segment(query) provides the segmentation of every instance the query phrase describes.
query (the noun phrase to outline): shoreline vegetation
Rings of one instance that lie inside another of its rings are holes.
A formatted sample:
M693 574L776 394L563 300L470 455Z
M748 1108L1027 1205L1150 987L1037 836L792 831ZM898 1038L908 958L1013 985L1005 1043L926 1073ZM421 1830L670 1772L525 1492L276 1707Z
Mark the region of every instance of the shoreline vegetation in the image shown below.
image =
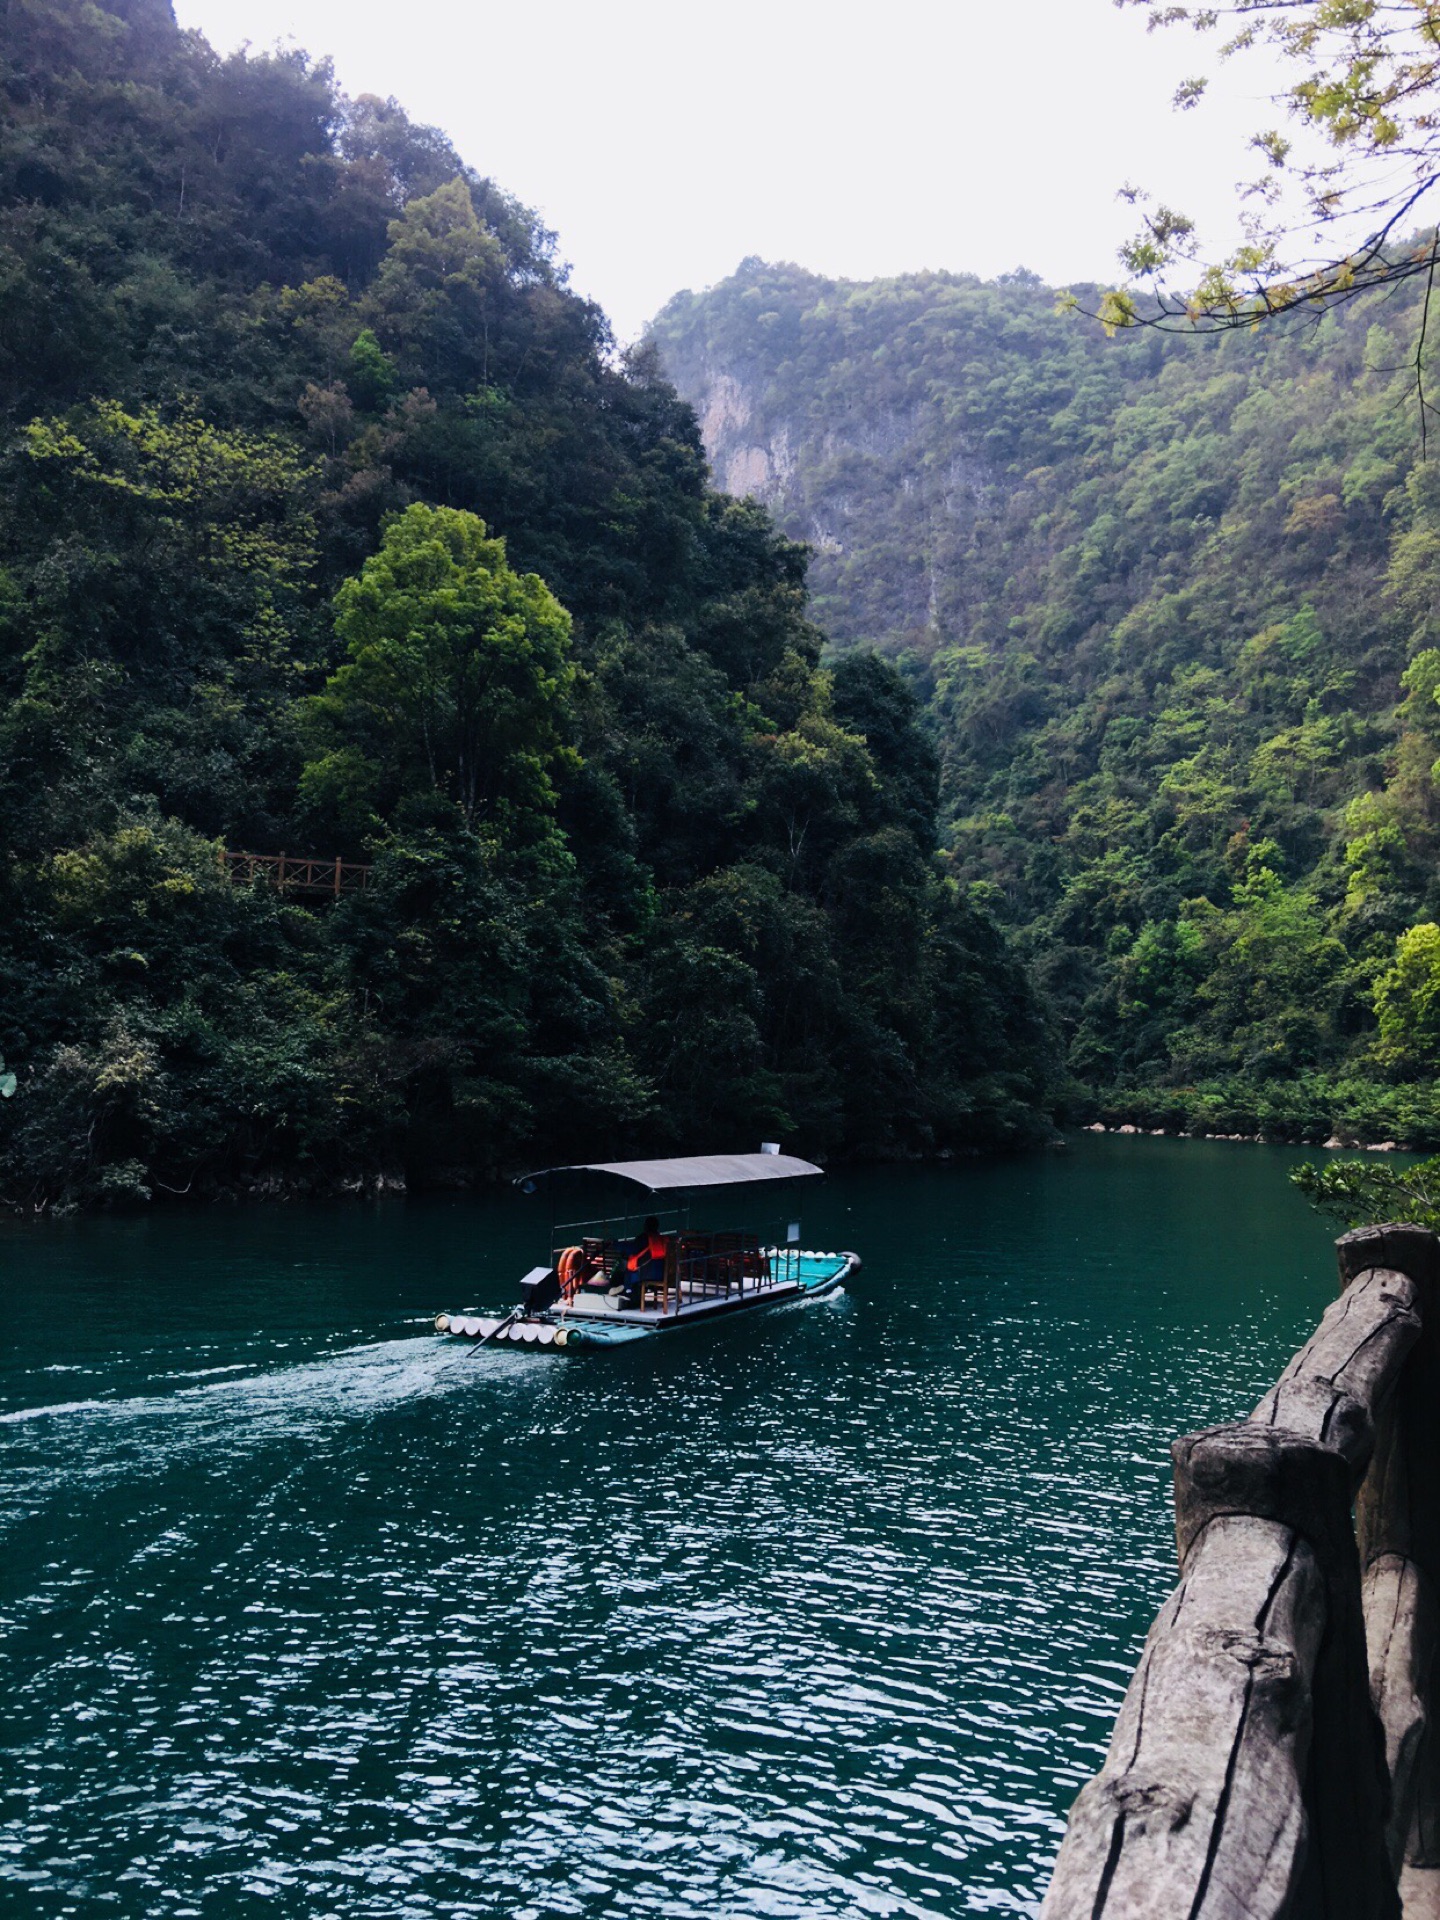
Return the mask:
M1328 1150L1361 1151L1376 1153L1411 1152L1419 1150L1393 1140L1370 1142L1336 1136L1319 1141L1288 1138L1258 1133L1232 1132L1201 1132L1188 1129L1138 1126L1129 1122L1109 1125L1098 1121L1084 1124L1076 1130L1086 1133L1202 1140L1274 1145L1309 1146Z
M98 1207L73 1201L47 1204L30 1209L7 1207L3 1213L18 1224L65 1219L81 1212L165 1209L171 1206L262 1207L434 1198L508 1190L517 1174L510 1168L477 1176L470 1168L429 1168L413 1181L400 1166L376 1170L342 1173L322 1182L311 1177L292 1179L276 1168L249 1181L200 1188L168 1188L157 1182L148 1197L115 1197ZM1063 1123L1045 1136L1013 1147L959 1146L870 1157L847 1157L831 1164L852 1167L931 1166L970 1162L1018 1152L1063 1151L1076 1134L1310 1148L1342 1153L1379 1155L1423 1153L1423 1149L1395 1140L1370 1141L1334 1136L1319 1141L1253 1132L1204 1132L1172 1127L1093 1121ZM1352 1225L1375 1208L1324 1205L1325 1186L1296 1182L1315 1203ZM1387 1181L1381 1213L1409 1218L1402 1189ZM1333 1162L1323 1171L1341 1176L1346 1203L1355 1180L1347 1177L1353 1167L1366 1172L1364 1162Z
M1102 1090L1074 1097L1064 1123L1112 1132L1125 1131L1322 1147L1425 1152L1440 1146L1440 1098L1435 1090L1410 1084L1387 1086L1373 1082L1337 1080L1315 1074L1257 1089L1226 1083L1182 1089Z

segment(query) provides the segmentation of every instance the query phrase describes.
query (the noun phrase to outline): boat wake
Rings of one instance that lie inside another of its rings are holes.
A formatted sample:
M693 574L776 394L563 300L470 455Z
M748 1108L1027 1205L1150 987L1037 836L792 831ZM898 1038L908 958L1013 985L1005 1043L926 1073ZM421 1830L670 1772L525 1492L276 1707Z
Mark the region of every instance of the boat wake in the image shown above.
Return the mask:
M138 1394L68 1399L20 1406L0 1413L0 1427L32 1426L38 1422L82 1438L86 1449L92 1448L100 1430L135 1437L145 1427L178 1429L174 1437L201 1446L222 1438L227 1451L246 1435L256 1441L368 1419L418 1400L451 1393L483 1381L492 1386L538 1379L535 1371L513 1356L498 1353L482 1368L469 1364L469 1350L458 1351L425 1335L404 1337L337 1348L319 1356L254 1369L241 1363L223 1367L181 1367L162 1376L152 1389Z
M0 1425L19 1423L55 1415L61 1415L110 1407L121 1404L95 1399L37 1405L0 1413Z

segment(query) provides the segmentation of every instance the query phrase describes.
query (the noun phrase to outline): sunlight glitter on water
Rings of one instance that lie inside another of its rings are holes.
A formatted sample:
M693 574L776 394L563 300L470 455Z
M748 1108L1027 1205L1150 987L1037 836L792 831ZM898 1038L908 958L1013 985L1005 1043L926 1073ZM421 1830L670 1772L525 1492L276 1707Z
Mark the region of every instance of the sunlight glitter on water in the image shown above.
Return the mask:
M10 1340L0 1386L1 1903L34 1914L523 1915L916 1916L1033 1913L1069 1799L1098 1761L1145 1625L1172 1578L1166 1445L1172 1433L1235 1413L1259 1394L1327 1295L1327 1240L1283 1187L1283 1155L1186 1143L1089 1143L1072 1158L843 1174L827 1182L824 1244L855 1244L868 1258L849 1295L826 1307L592 1360L456 1349L422 1324L437 1305L495 1307L530 1261L532 1221L517 1201L229 1218L219 1276L212 1214L7 1237L0 1246ZM473 1278L476 1242L498 1247L496 1268Z

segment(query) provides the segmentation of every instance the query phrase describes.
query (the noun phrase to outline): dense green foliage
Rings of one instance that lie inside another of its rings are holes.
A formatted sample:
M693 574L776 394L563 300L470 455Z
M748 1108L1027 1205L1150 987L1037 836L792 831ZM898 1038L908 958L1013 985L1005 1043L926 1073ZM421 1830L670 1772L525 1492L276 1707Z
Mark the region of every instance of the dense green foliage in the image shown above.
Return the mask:
M762 493L786 530L815 544L816 613L842 643L878 642L925 695L944 757L948 853L955 875L1021 933L1069 1041L1074 1112L1153 1127L1440 1142L1440 794L1440 469L1419 459L1407 371L1415 302L1367 296L1337 311L1207 340L1103 332L1069 315L1027 274L993 285L941 274L854 286L752 261L719 288L672 301L654 329L667 366L701 412L719 477Z
M711 491L695 421L647 354L617 356L600 312L568 291L543 228L391 102L344 99L325 67L297 54L219 58L158 0L0 0L0 1002L0 1045L19 1086L0 1111L0 1197L25 1208L172 1191L321 1187L402 1171L411 1179L463 1180L537 1154L750 1143L776 1132L802 1150L896 1153L1025 1140L1042 1125L1047 1038L1024 977L991 920L948 878L936 853L938 769L901 676L863 653L824 671L800 553L757 508ZM369 887L314 904L226 877L222 847L368 860Z

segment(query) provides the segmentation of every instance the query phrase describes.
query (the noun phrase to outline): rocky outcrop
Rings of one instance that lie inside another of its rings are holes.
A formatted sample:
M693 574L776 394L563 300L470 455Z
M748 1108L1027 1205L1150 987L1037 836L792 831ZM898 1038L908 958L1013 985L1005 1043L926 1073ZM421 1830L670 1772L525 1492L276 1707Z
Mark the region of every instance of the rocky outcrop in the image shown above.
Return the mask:
M783 424L767 435L758 418L755 400L745 384L733 372L719 371L712 374L695 401L707 454L716 483L726 492L742 497L752 497L777 510L782 508L797 467L789 429Z
M654 340L679 391L695 407L715 483L726 492L765 504L785 532L812 548L810 582L817 618L836 642L863 641L924 651L964 634L988 588L981 576L985 530L1009 489L971 437L946 385L943 361L930 362L923 382L888 342L858 341L819 302L794 326L781 298L772 309L763 264L750 262L730 288L678 298L655 322ZM958 390L975 375L959 362L952 371ZM827 361L815 345L828 331L834 358Z

